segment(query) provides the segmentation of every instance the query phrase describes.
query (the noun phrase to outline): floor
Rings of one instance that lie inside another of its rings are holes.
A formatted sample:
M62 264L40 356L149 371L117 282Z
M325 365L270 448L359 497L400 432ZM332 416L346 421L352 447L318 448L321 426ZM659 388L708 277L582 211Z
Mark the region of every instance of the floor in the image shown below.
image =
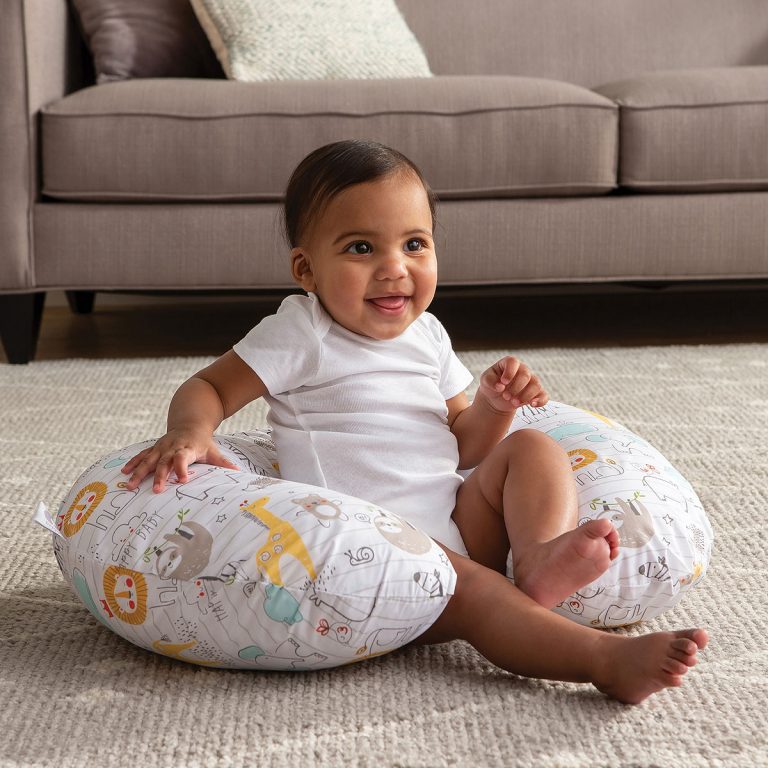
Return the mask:
M587 295L582 290L523 287L502 295L484 288L440 293L430 309L444 322L457 349L657 345L756 342L768 342L768 285L741 284L737 289L689 285L662 289L630 287L594 286ZM281 297L183 295L153 295L98 293L93 314L76 316L69 310L63 292L50 292L46 300L36 360L73 358L140 357L220 355L265 315L276 310Z

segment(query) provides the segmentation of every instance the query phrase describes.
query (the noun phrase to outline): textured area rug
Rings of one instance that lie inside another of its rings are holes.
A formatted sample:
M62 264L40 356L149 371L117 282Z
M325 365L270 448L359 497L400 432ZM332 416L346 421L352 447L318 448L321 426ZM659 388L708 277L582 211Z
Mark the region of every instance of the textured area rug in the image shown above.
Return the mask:
M64 583L52 552L50 536L30 520L39 499L55 509L81 471L108 450L163 433L167 403L176 387L210 358L41 362L23 366L0 366L0 508L7 523L0 533L0 760L2 766L227 766L768 766L765 704L768 699L768 611L765 598L768 555L768 347L760 345L725 346L531 350L519 353L542 377L553 398L612 416L651 442L692 482L710 516L717 537L709 575L673 611L630 632L705 626L712 640L682 688L666 690L634 708L611 701L590 686L524 679L496 668L463 641L409 649L336 670L308 673L218 671L189 665L133 647L97 623ZM254 403L223 424L222 433L264 424L264 409ZM462 358L476 375L507 351L462 352Z

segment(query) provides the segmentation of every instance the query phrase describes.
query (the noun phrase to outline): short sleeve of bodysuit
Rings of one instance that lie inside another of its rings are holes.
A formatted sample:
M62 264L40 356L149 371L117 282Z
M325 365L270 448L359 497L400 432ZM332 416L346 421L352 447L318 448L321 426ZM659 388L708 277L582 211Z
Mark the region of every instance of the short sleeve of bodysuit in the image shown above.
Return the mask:
M423 315L424 322L436 344L439 357L441 376L439 383L440 392L444 399L448 400L464 391L472 382L474 378L472 374L459 359L453 350L449 335L440 321L428 312Z
M275 396L295 389L309 382L318 370L321 356L321 342L330 325L330 319L319 306L319 302L314 302L307 296L294 295L286 298L281 304L276 314L264 318L241 340L233 346L233 350L260 377L270 394Z

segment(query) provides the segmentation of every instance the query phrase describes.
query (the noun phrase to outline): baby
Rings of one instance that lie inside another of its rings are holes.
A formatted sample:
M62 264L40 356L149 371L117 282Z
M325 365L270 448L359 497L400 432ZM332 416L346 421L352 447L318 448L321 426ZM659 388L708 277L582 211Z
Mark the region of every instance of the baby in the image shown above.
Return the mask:
M592 630L553 613L550 609L604 572L619 552L619 536L605 518L577 526L577 498L568 457L558 444L540 431L522 429L506 436L517 407L545 405L549 398L538 377L516 357L504 357L483 373L471 404L464 392L473 377L456 357L444 327L427 311L437 288L437 262L434 241L436 198L417 167L401 153L374 142L342 140L314 151L297 166L287 187L284 214L293 278L307 295L289 297L228 352L185 382L171 399L166 435L124 465L131 491L152 472L155 492L163 490L172 470L183 483L193 462L230 466L211 437L222 421L258 397L266 398L282 476L357 496L397 513L433 537L444 550L458 575L455 591L442 614L415 642L422 645L464 638L496 665L520 675L592 684L621 701L635 704L664 687L678 686L709 638L702 628L629 637ZM507 555L511 548L515 584L505 577ZM465 481L456 470L475 468Z

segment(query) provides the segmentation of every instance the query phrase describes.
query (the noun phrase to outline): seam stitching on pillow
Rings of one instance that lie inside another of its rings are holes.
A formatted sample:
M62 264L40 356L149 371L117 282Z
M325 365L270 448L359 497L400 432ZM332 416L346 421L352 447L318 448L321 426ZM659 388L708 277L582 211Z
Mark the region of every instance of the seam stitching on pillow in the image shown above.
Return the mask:
M321 590L314 588L313 595L369 600L373 599L377 600L382 599L399 602L418 603L439 599L440 596L432 597L427 595L403 596L392 596L378 591L374 594L348 593L337 591ZM295 586L279 585L268 579L257 579L243 580L237 579L232 583L244 586L248 584L263 584L277 587L293 594L299 595L312 602L307 590ZM153 571L146 572L136 571L145 576L149 575L159 578ZM433 568L435 563L424 561L423 566ZM316 584L316 579L310 579L310 585ZM410 583L410 579L402 579L398 581ZM185 582L190 584L192 579Z

